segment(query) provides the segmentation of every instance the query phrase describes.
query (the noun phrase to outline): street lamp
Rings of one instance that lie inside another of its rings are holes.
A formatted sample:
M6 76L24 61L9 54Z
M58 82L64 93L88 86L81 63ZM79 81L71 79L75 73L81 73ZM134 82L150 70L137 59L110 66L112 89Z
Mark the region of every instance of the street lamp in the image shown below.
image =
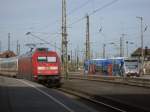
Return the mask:
M128 45L131 44L131 45L135 43L127 41L126 42L127 54L127 58L128 56L128 51L129 53Z
M30 35L31 33L32 32L28 32L24 35Z
M106 50L105 52L106 44L103 44L103 58L105 58L105 54Z
M142 59L144 57L143 46L143 17L137 17L135 18L140 19L141 25L141 53Z
M143 45L143 17L137 17L135 18L140 19L141 27L141 69L143 72L143 68L144 58ZM143 73L142 72L142 74L143 74Z
M118 54L120 54L119 50L120 52L118 43L112 42L111 41L110 45L114 45L115 48L117 52L116 53L114 56L114 57L119 56L121 56Z
M2 43L0 39L0 53L2 50Z
M109 45L115 45L115 43L113 42L109 42L111 43L104 43L103 46L103 58L106 58L106 46Z

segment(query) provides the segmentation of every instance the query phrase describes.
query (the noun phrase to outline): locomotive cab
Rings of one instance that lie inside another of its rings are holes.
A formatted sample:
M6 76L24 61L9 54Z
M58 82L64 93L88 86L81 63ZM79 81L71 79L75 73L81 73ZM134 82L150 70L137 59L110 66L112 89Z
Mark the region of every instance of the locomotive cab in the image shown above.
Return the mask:
M32 57L34 58L32 58L33 68L34 66L33 73L34 79L40 81L38 82L50 83L50 85L55 84L59 84L60 82L60 73L61 75L60 68L60 60L56 52L54 51L50 51L46 48L37 48L35 52Z
M32 80L44 83L44 84L53 85L60 85L60 77L61 71L60 66L60 59L58 55L55 51L49 51L48 48L37 48L37 49L31 52L26 53L26 54L19 57L19 64L18 77L24 78L30 80Z

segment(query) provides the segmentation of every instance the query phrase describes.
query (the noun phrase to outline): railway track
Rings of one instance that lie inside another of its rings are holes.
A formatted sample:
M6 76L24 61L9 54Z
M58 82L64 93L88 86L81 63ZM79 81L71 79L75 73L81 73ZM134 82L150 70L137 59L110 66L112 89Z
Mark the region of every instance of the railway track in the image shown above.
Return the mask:
M56 103L60 106L64 108L65 110L69 112L73 112L75 110L77 112L74 107L72 110L72 107L68 106L68 100L64 101L64 98L66 97L61 98L62 96L58 96L62 94L57 91L60 91L71 96L71 95L77 98L74 100L78 100L82 102L81 103L83 102L93 109L98 110L96 111L111 112L146 112L146 110L140 107L137 107L132 105L126 104L116 101L113 99L107 98L100 96L92 96L89 94L84 93L79 91L68 89L63 88L55 89L50 90L50 88L48 88L39 84L36 83L18 79L16 81L18 82L15 82L15 79L12 79L12 81L9 77L8 80L6 84L12 84L16 86L12 86L17 92L18 88L14 88L19 86L17 85L23 85L20 87L26 87L22 89L25 89L28 94L27 90L31 91L30 87L37 91L39 93L46 97L47 97L47 99L51 100ZM102 109L106 109L108 111L100 110ZM55 91L57 95L56 96L54 95ZM11 89L10 87L6 89L10 89L9 92ZM1 80L1 82L4 82L4 80ZM92 107L96 107L96 109L94 108ZM2 85L4 84L2 83L1 83ZM11 93L8 94L11 95ZM79 102L78 106L80 104ZM20 94L19 97L21 94L20 92ZM11 96L11 98L10 101L12 98ZM74 105L73 103L72 106ZM89 105L92 104L94 105ZM2 79L4 79L3 77ZM61 99L60 101L60 97ZM7 100L9 101L9 99ZM7 103L9 104L9 102ZM93 112L92 110L91 112ZM18 92L17 93L18 95Z
M148 111L139 107L138 107L131 105L130 105L116 101L112 99L106 98L102 96L94 96L86 95L82 93L75 91L62 88L59 88L59 90L68 94L70 94L76 96L80 98L88 101L93 103L98 106L102 106L108 108L109 108L110 112L148 112Z

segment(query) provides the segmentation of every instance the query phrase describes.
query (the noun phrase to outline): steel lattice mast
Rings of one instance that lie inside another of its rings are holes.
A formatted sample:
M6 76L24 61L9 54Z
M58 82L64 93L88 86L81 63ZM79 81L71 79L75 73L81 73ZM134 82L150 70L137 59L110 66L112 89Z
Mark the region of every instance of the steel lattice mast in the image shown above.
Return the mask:
M88 60L90 59L90 35L89 31L90 33L89 28L89 15L86 15L86 22L87 20L86 25L86 44L85 42L86 46L86 58L85 56L86 60Z
M62 55L62 60L63 72L65 76L66 80L68 77L68 60L67 45L68 44L67 37L67 27L66 12L66 0L62 0L62 44L61 42L62 46L61 44L62 48L62 51L61 49Z

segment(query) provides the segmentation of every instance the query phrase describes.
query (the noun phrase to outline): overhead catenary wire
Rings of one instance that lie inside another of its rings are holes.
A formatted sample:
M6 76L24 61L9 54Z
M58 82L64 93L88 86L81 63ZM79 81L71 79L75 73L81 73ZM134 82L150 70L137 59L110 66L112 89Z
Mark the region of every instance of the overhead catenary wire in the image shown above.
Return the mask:
M90 3L91 1L92 3L92 0L88 0L86 1L78 7L73 8L70 12L69 10L69 12L66 16L68 17L76 12L80 9L84 7ZM45 29L49 27L49 25L51 26L59 22L59 20L56 20L52 22L52 25L51 23L45 26L45 27L39 29Z
M78 7L73 9L66 15L67 17L71 15L80 9L84 7L90 3L91 1L92 0L88 0L82 4ZM46 41L45 40L40 38L36 36L36 39L37 38L42 41L48 43L50 42ZM53 24L55 24L59 21L57 20L52 23ZM44 29L48 27L50 25L46 25L48 26L44 27ZM56 44L55 47L60 50L62 49L60 48L56 47ZM31 35L35 37L35 34L34 36L31 32L30 36ZM51 46L54 46L52 43ZM58 33L56 34L60 34L62 33ZM43 28L42 27L42 29L43 29Z
M87 15L91 16L105 8L108 8L106 7L110 6L120 0L114 0L110 2L103 5L103 6L96 9ZM67 15L67 17L71 15L80 9L84 7L90 3L91 1L92 0L88 0L82 4L78 7L71 10ZM85 19L85 16L82 17L69 24L68 26L70 26L70 27L75 24ZM59 22L57 21L59 20L55 20L51 25L51 26ZM44 29L50 26L48 25L43 28L39 28L41 29Z
M48 44L49 44L57 49L61 51L61 48L60 48L53 44L39 37L34 35L30 32L27 32L26 35L30 35Z
M107 3L101 7L100 7L96 9L92 12L88 15L90 16L93 15L98 12L105 8L106 8L110 6L120 0L114 0L112 1L108 3Z
M69 16L76 12L80 9L84 7L90 3L91 2L93 1L91 0L87 0L87 1L80 5L80 6L73 9L66 15Z
M91 16L105 8L108 8L106 7L110 6L118 1L119 0L114 0L112 1L108 3L107 3L101 7L100 7L96 9L92 12L87 15ZM76 8L74 9L70 12L69 12L67 16L69 16L73 14L73 13L86 6L90 1L91 0L87 0L87 1L83 3L83 4L78 7L80 8ZM69 24L69 26L71 26L85 19L87 17L83 16L85 17L82 17L73 22L74 23ZM44 42L48 43L50 42L46 41L45 40L40 38L36 36L38 39ZM57 24L55 23L58 22L58 19L57 21L53 23L53 24ZM57 47L56 48L60 50L62 49L58 47ZM56 45L51 44L52 47L53 45L53 47ZM33 35L32 35L32 36L36 37Z
M91 16L104 9L105 8L109 7L110 6L120 0L114 0L112 1L108 3L107 3L101 7L100 7L96 9L92 12L87 15ZM71 26L85 19L87 17L85 16L83 17L82 17L75 21L68 25Z

